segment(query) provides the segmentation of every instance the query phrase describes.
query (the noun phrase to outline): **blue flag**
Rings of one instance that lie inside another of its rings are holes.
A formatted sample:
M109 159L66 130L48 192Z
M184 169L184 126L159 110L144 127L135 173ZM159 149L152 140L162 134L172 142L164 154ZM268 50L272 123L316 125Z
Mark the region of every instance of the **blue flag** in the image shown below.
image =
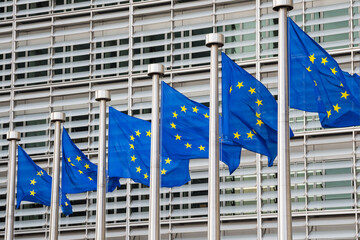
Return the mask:
M303 31L288 17L288 43L290 91L290 107L311 112L318 112L321 124L324 128L331 127L344 127L360 125L360 98L358 80L357 75L352 76L346 73L342 72L338 64L325 50ZM353 87L357 84L356 88Z
M62 138L62 187L64 193L80 193L88 191L97 191L97 165L93 164L86 156L73 142L64 127L63 129ZM114 191L118 185L120 188L119 178L107 178L107 191L110 192Z
M150 182L150 165L151 131L151 123L143 120L126 115L110 107L109 110L109 177L130 178L139 183L149 186ZM173 159L163 148L160 158L161 187L171 187L180 186L187 183L190 179L189 170L189 160L179 160Z
M48 173L35 164L28 154L18 145L18 161L17 184L17 208L19 208L22 201L27 201L42 204L50 207L51 201L52 177L47 174ZM59 201L61 204L63 213L66 215L72 214L72 207L69 200L67 199L66 195L62 193L61 189L59 189Z
M172 157L180 159L209 158L209 108L199 103L189 99L185 96L162 81L161 117L162 146L170 153ZM241 148L228 139L220 138L220 159L228 165L230 173L236 170L240 162ZM222 126L220 122L218 126ZM221 128L220 130L220 137L221 135Z
M272 166L273 162L277 155L277 104L275 99L264 85L230 59L226 54L222 53L222 94L223 106L222 104L224 122L223 127L224 135L248 150L268 156L268 166ZM293 135L291 130L291 137Z

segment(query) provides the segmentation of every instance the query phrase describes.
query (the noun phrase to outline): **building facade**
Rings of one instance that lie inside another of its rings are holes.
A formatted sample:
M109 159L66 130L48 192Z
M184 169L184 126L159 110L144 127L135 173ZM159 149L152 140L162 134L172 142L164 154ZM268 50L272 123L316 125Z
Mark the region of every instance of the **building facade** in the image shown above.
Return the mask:
M209 101L209 71L210 51L205 45L205 35L214 32L225 34L225 44L222 50L259 80L277 97L277 13L272 10L272 0L40 0L0 0L0 136L0 240L4 234L8 155L7 131L11 128L22 133L20 145L28 152L35 162L51 174L54 130L49 118L51 111L64 111L67 117L65 125L74 141L95 164L97 160L99 108L93 96L96 89L109 89L113 98L110 105L130 115L148 120L151 116L151 80L146 73L148 64L161 63L165 65L165 81L192 99L207 105ZM317 114L291 110L290 119L295 136L291 141L291 178L294 239L358 239L360 219L360 127L322 130ZM230 176L225 165L221 164L221 239L277 239L277 161L270 169L265 158L243 149L240 167ZM294 9L289 13L296 23L335 57L343 71L360 74L360 0L294 0ZM191 161L191 182L181 187L161 189L161 239L207 239L207 207L208 159L195 159ZM149 211L149 187L121 178L121 188L107 194L107 239L125 239L140 240L147 239ZM69 195L75 213L69 217L61 216L58 239L95 239L96 192ZM50 208L38 204L24 203L16 212L15 239L45 239L49 236Z

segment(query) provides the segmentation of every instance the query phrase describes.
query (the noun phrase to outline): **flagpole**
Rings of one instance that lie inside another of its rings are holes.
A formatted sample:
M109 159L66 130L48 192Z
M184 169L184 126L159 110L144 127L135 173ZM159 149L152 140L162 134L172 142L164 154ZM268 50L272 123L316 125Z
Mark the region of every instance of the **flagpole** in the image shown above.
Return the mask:
M160 75L164 75L164 66L161 64L152 64L148 66L148 75L152 77L152 110L151 133L151 154L150 177L150 197L149 226L149 240L160 240L160 170L159 141L159 81Z
M288 73L287 38L287 12L293 9L293 0L273 0L273 9L279 12L279 32L278 61L278 240L292 240L292 223L291 200L290 167L290 145L289 114L289 92Z
M210 85L210 107L209 140L209 162L208 203L209 201L208 210L208 240L220 240L220 205L219 196L220 192L219 187L219 118L218 95L218 48L224 46L224 35L214 33L206 35L206 46L211 48Z
M55 125L54 146L53 163L52 172L53 170L52 183L51 203L50 220L50 240L58 240L58 232L59 210L59 185L60 185L59 181L60 173L60 147L61 127L61 123L65 122L65 113L59 112L52 112L51 115L51 120Z
M7 134L7 139L9 142L9 152L8 175L8 179L7 198L6 211L5 236L5 240L10 240L14 239L13 234L14 236L14 218L15 196L15 188L16 166L16 151L17 143L20 139L20 133L16 131L9 131Z
M106 102L111 100L110 93L108 90L97 90L95 93L95 100L99 102L100 106L99 123L99 132L98 163L97 189L96 221L96 240L105 240L106 232L106 206L105 208L106 202Z

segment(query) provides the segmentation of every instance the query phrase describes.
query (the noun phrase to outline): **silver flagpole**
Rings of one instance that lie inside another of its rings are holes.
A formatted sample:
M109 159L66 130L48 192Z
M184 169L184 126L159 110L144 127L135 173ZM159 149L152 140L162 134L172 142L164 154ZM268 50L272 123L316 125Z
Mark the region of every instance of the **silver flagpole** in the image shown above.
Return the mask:
M148 75L152 77L152 111L151 134L151 154L150 177L150 197L149 226L149 240L160 240L160 167L159 144L159 81L160 75L164 75L164 66L161 64L152 64L148 66Z
M279 28L278 65L278 240L292 240L292 223L291 200L290 167L290 155L289 151L290 149L289 145L290 141L289 120L289 94L288 73L287 38L287 12L293 9L293 0L273 0L273 9L279 12Z
M96 217L96 240L105 240L106 232L106 102L111 100L110 92L106 90L97 90L95 93L95 100L100 102L99 127L99 134L98 165L97 188L97 194Z
M5 236L5 240L10 240L14 239L13 234L14 236L14 218L15 196L15 187L16 165L16 151L17 143L20 139L20 133L16 131L9 131L7 134L7 139L9 142L9 152L8 175L8 179L7 198L6 211Z
M220 205L219 196L220 192L219 187L219 122L218 93L218 48L224 46L224 35L214 33L206 35L206 46L211 48L210 84L210 107L209 140L209 161L208 201L208 240L220 240Z
M59 210L59 188L60 182L59 184L60 170L60 149L61 127L61 123L65 122L65 113L59 112L52 112L51 115L51 122L54 122L55 126L54 145L53 165L52 172L53 170L52 181L51 206L50 217L50 240L58 240L58 232Z

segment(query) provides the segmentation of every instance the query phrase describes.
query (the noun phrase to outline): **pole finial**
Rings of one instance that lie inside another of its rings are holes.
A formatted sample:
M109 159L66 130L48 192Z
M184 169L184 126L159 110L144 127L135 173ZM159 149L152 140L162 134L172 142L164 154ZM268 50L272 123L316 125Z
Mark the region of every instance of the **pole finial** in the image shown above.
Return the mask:
M20 134L20 132L14 131L11 131L7 132L7 140L9 141L14 140L19 141L21 137Z
M109 101L111 100L111 96L109 91L107 90L97 90L95 93L95 100L97 101L106 100L104 101Z
M65 113L61 112L52 112L51 115L50 120L51 118L51 122L57 122L55 121L65 122L66 117Z
M293 8L293 0L273 0L273 10L275 11L279 11L280 8L285 7L289 10L288 11L292 10Z
M148 65L148 75L151 76L155 74L159 74L160 76L164 75L164 65L160 64L152 64Z
M212 34L207 34L206 37L206 45L207 47L211 47L211 45L216 44L219 46L217 47L222 47L224 44L224 36L223 34L215 33L210 33Z

